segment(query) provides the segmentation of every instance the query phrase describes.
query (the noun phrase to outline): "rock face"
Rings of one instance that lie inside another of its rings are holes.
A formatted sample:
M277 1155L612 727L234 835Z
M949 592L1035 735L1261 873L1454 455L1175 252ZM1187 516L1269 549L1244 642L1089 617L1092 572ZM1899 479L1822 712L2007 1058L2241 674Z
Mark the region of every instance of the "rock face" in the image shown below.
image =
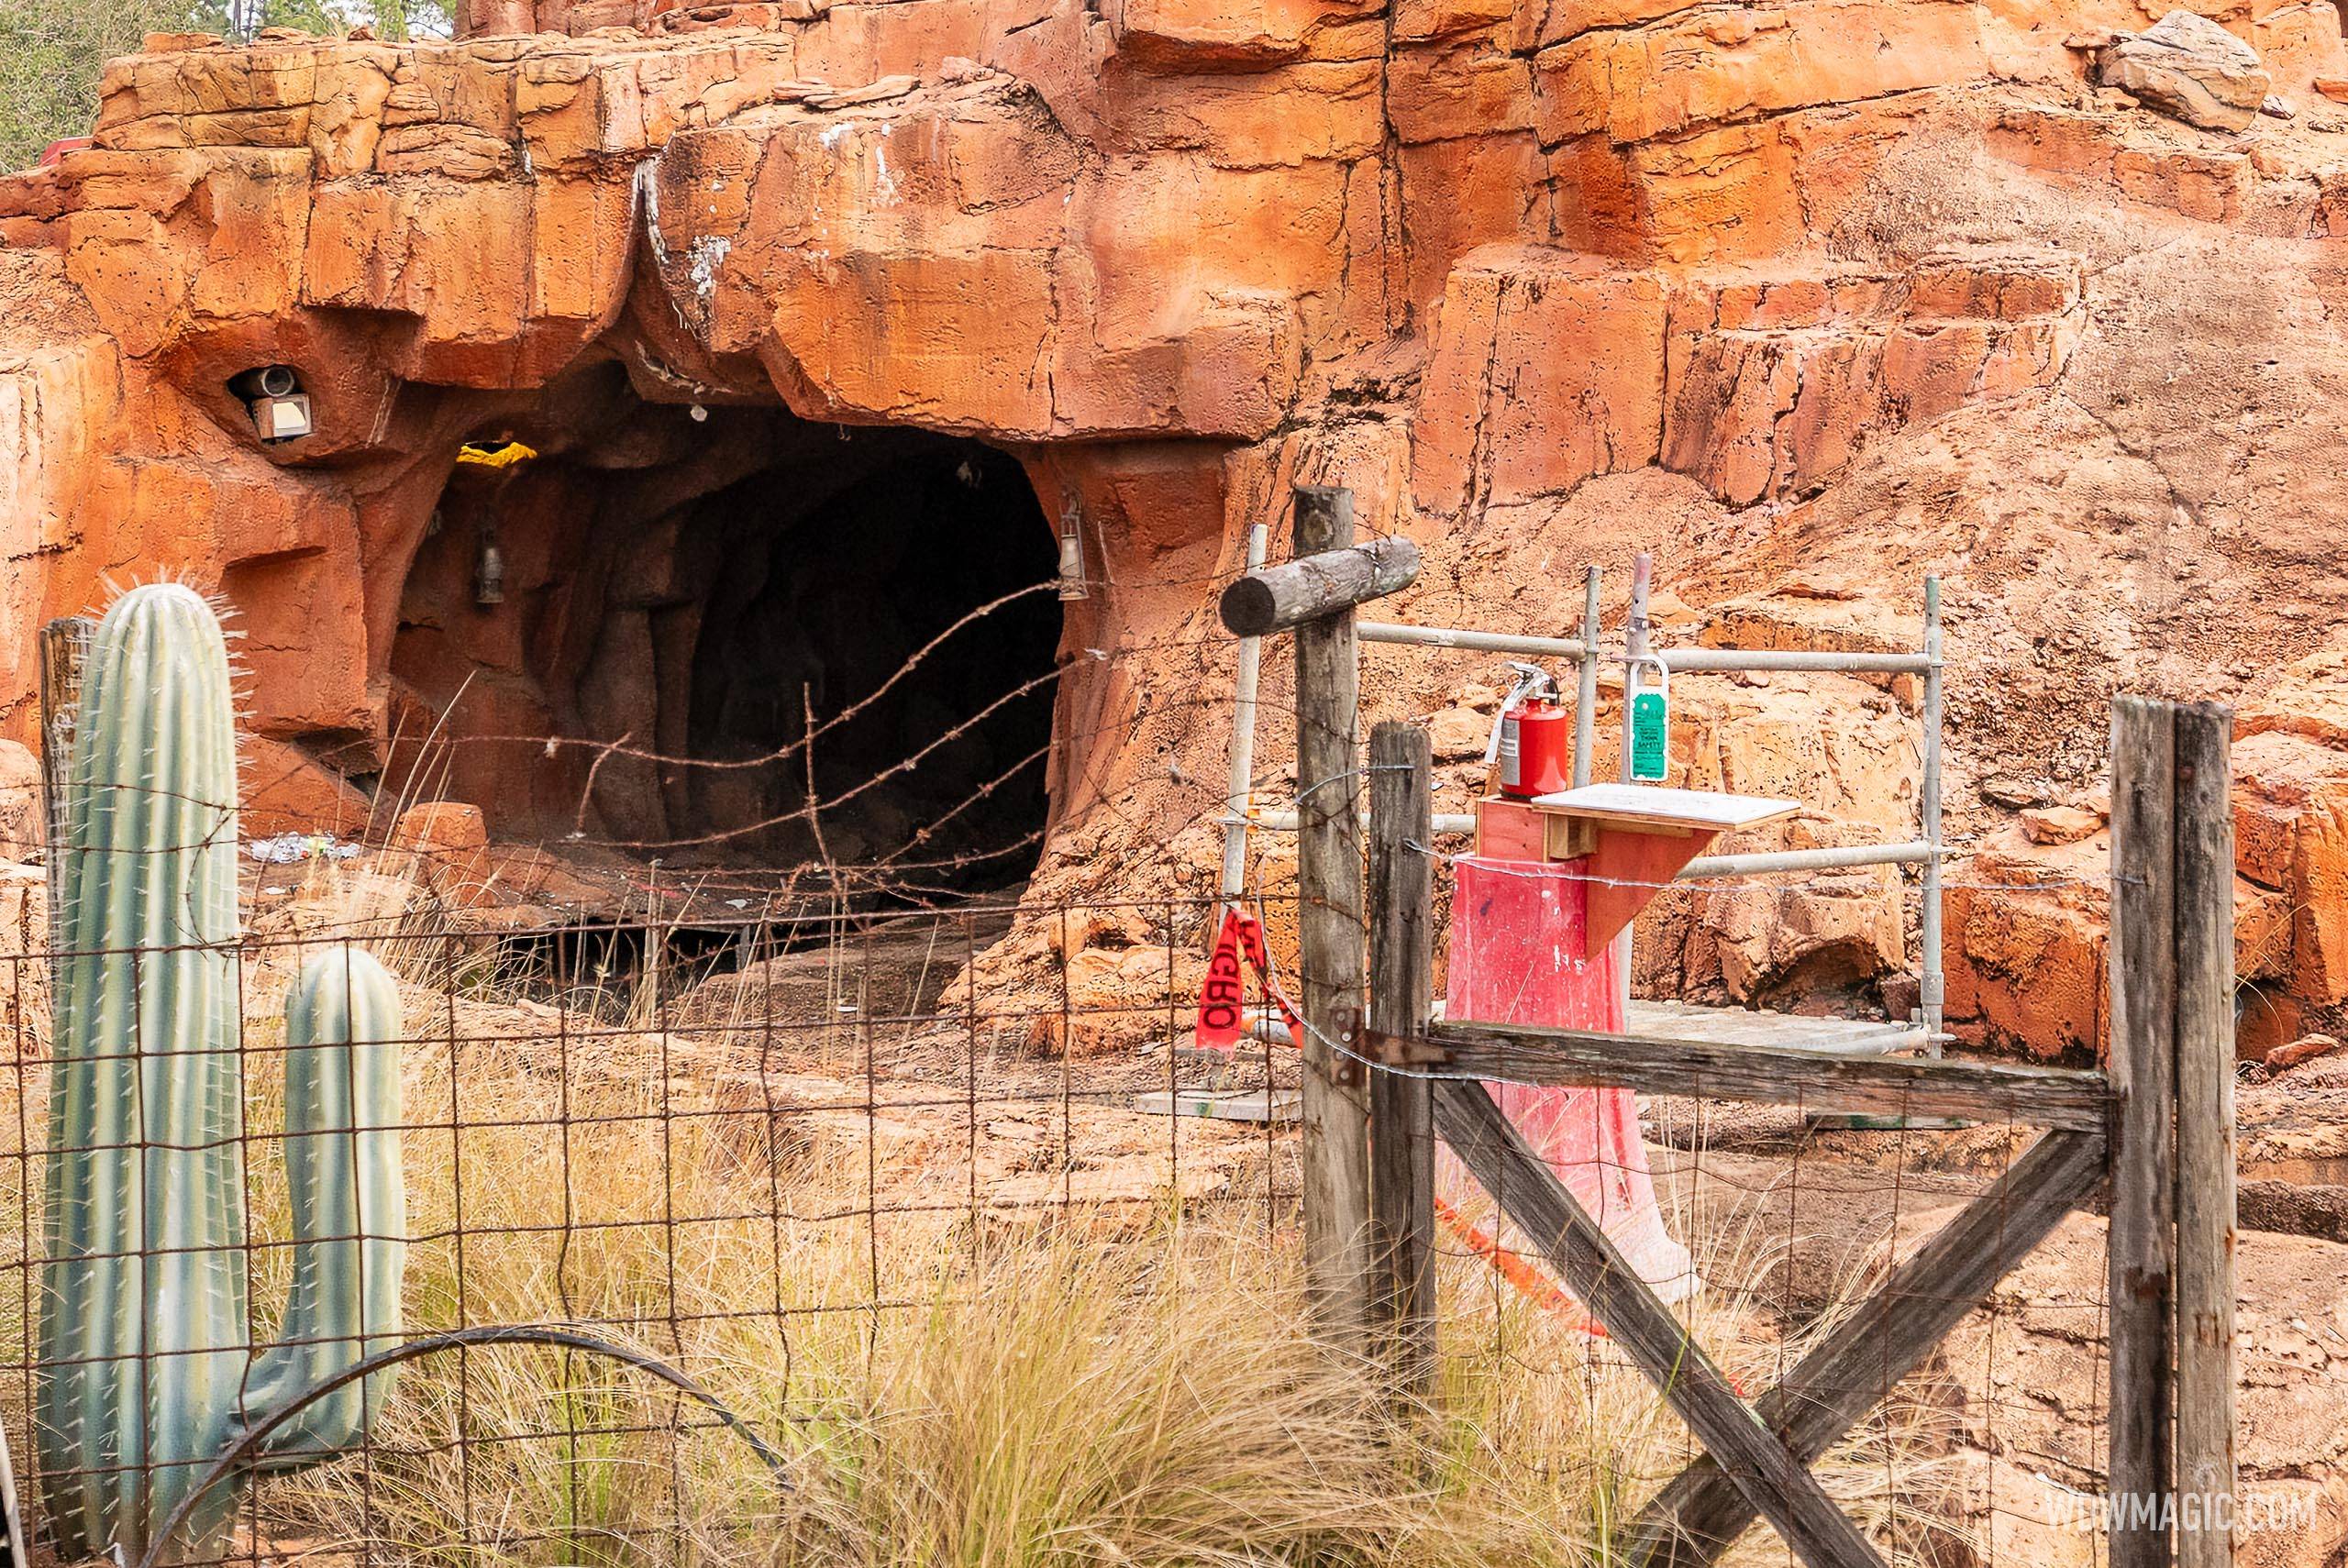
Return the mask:
M828 674L844 703L887 678L873 633L929 596L1047 577L1068 528L1087 583L1023 651L1052 708L1036 899L1188 897L1211 886L1234 651L1213 625L1213 594L1298 480L1353 486L1363 528L1415 538L1428 569L1390 614L1441 624L1570 631L1590 563L1618 625L1634 549L1655 550L1678 640L1780 647L1914 648L1927 571L1947 604L1951 826L1982 849L1951 911L1952 995L1971 1034L2044 1053L2091 1050L2101 1031L2095 824L2053 811L2010 833L2004 801L2089 812L2114 689L2237 698L2336 635L2348 585L2331 567L2348 477L2334 459L2348 133L2309 94L2348 74L2334 8L2261 1L2221 19L2302 115L2221 140L2095 86L2077 36L2136 28L2121 60L2182 28L2123 0L1771 0L1678 8L1645 0L944 0L668 6L643 0L482 0L456 43L170 38L109 66L92 144L0 185L0 732L31 738L34 627L94 602L105 580L171 569L237 608L251 677L249 787L271 823L355 827L414 780L482 808L493 836L800 856L790 818L798 709ZM1797 795L1810 810L1741 848L1906 839L1916 830L1920 696L1910 679L1781 676L1675 682L1675 780ZM1643 984L1721 999L1899 997L1915 938L1888 872L1672 889L1640 933ZM2287 1042L2348 1001L2341 743L2290 705L2243 741L2244 960ZM1444 811L1465 804L1499 661L1376 648L1365 668L1368 717L1446 715ZM969 693L928 675L1013 667L1012 653L948 647L866 754L825 733L817 765L871 773L970 717ZM936 866L936 801L871 792L822 846L842 860ZM264 445L237 386L269 365L291 367L312 403L314 434ZM2202 45L2161 55L2212 105L2257 104L2239 58ZM1278 793L1290 749L1268 701L1258 782ZM536 450L519 469L460 464L465 442ZM1021 762L1007 742L968 764L969 790ZM1293 862L1259 840L1254 880L1276 893ZM1195 952L1187 926L1102 948ZM1104 989L1142 959L1086 958Z
M43 858L47 842L39 759L34 752L20 743L0 740L0 859L16 864Z
M2144 33L2120 39L2104 51L2099 74L2101 83L2126 91L2157 109L2193 125L2231 132L2245 129L2267 104L2271 81L2252 47L2211 21L2187 10L2173 10Z
M2258 1060L2348 1016L2348 656L2318 655L2267 676L2238 712L2234 771L2236 974L2243 984L2238 1047L2244 1060ZM1991 834L1971 860L1950 900L1950 929L1966 959L1951 972L1950 1013L1980 1039L2041 1056L2097 1054L2108 1043L2110 1021L2104 988L2110 843L2098 813L2074 809L2063 814L2064 832L2045 831L2053 812L2023 811L2017 824Z

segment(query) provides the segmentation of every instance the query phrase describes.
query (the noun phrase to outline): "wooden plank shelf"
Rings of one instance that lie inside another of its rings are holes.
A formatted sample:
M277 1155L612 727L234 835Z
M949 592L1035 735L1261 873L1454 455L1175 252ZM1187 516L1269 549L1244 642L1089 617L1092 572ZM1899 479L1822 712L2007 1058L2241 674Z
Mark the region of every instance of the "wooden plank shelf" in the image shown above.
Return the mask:
M1632 784L1594 784L1521 801L1490 799L1478 802L1479 855L1555 862L1579 861L1589 881L1584 959L1599 954L1682 868L1707 850L1719 834L1758 826L1792 816L1801 810L1799 801Z
M1761 797L1634 784L1600 783L1535 797L1528 803L1539 810L1583 819L1606 827L1628 832L1674 834L1736 831L1787 818L1800 812L1800 802L1793 799Z

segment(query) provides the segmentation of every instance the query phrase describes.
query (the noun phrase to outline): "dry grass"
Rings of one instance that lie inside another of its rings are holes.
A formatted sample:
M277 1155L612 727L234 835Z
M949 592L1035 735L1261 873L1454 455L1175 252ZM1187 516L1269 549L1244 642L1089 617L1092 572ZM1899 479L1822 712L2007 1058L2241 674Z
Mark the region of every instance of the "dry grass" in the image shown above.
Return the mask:
M1689 1453L1687 1435L1617 1351L1511 1292L1473 1259L1445 1260L1441 1395L1419 1419L1396 1424L1373 1371L1308 1339L1292 1228L1255 1203L1193 1212L1122 1209L980 1218L961 1210L867 1220L862 1155L832 1128L814 1134L708 1097L624 988L561 1019L469 972L451 995L404 953L413 1034L406 1081L410 1330L500 1322L580 1321L679 1365L773 1440L789 1460L784 1491L747 1447L638 1374L564 1350L507 1345L410 1367L380 1418L370 1452L259 1485L257 1540L346 1562L538 1565L855 1564L901 1568L1606 1562L1636 1504ZM1827 1466L1828 1480L1900 1556L1915 1555L1925 1528L1911 1506L1934 1490L1928 1420L1913 1411L1871 1431ZM1701 1296L1691 1309L1700 1336L1736 1375L1758 1386L1792 1349L1759 1313ZM1692 1215L1704 1274L1752 1277L1763 1260ZM273 1159L254 1161L255 1240L282 1239L287 1220ZM273 1042L274 964L255 966L252 1043ZM283 1291L284 1251L258 1250L255 1299L270 1311ZM277 1126L276 1074L264 1067L249 1084L253 1128ZM24 1330L13 1292L0 1294L0 1330L13 1352ZM453 1019L471 1044L432 1043Z

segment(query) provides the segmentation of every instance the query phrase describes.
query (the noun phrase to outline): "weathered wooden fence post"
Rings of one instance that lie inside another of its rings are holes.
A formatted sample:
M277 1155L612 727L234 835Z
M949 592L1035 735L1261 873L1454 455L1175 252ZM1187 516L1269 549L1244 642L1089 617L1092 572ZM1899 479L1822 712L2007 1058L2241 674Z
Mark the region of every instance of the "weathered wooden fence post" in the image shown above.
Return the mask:
M2215 703L2179 707L2175 717L2176 824L2175 836L2176 1044L2176 1486L2182 1499L2176 1551L2180 1568L2232 1568L2234 1543L2231 1512L2237 1479L2235 1453L2234 1257L2236 1216L2233 879L2234 863L2230 759L2232 711Z
M1365 907L1359 818L1358 661L1354 610L1347 604L1295 626L1299 884L1301 1010L1310 1035L1302 1043L1301 1118L1303 1205L1309 1288L1327 1327L1340 1333L1367 1327L1375 1289L1370 1237L1367 1072L1346 1051L1360 1052L1365 984ZM1297 486L1293 497L1293 556L1300 559L1355 544L1353 497L1345 488Z
M2166 1568L2171 1550L2168 1525L2155 1508L2171 1486L2175 1045L2174 709L2166 703L2123 696L2115 702L2112 734L2112 916L2109 952L2111 1023L2110 1072L2118 1104L2110 1183L2109 1247L2110 1395L2108 1495L2110 1568Z
M1335 1340L1357 1342L1379 1322L1386 1301L1371 1209L1369 1023L1365 1012L1367 919L1359 801L1363 776L1357 739L1358 653L1355 607L1408 586L1420 570L1419 552L1408 539L1387 537L1357 547L1351 491L1341 488L1299 485L1293 491L1293 557L1279 566L1253 569L1226 587L1219 609L1225 629L1245 638L1293 629L1296 637L1297 804L1301 1011L1303 1023L1301 1146L1308 1289L1319 1327Z
M1432 1019L1433 844L1430 737L1417 725L1389 722L1373 727L1369 747L1370 840L1368 889L1370 917L1369 1027L1379 1042L1421 1039ZM1398 1392L1412 1402L1431 1390L1435 1366L1433 1087L1425 1077L1379 1070L1370 1081L1371 1207L1379 1278L1374 1308L1391 1343L1391 1366Z
M2110 1568L2165 1568L2173 1554L2193 1568L2232 1563L2228 1511L2233 1485L2232 846L2227 755L2232 717L2225 708L2121 697L2113 714L2113 910L2110 950L2111 1015L2110 1077L2118 1102L2111 1174L2109 1273L2110 1370L2109 1494Z
M80 701L83 660L96 623L90 617L75 615L50 620L41 627L39 638L39 697L40 709L42 798L50 944L56 945L63 874L64 821L63 801Z
M1367 929L1359 801L1362 778L1357 734L1358 656L1355 607L1410 585L1420 569L1418 551L1407 539L1389 537L1357 547L1351 491L1341 488L1300 485L1293 491L1293 559L1249 572L1225 588L1219 610L1226 629L1244 638L1295 631L1300 986L1302 1021L1301 1162L1308 1287L1320 1327L1334 1338L1356 1342L1378 1320L1379 1289L1371 1204L1365 945Z

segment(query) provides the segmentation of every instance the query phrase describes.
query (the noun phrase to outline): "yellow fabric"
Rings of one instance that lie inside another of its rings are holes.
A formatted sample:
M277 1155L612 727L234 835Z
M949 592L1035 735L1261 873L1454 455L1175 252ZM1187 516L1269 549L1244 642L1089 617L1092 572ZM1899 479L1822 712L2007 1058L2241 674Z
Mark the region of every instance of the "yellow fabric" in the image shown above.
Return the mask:
M460 464L471 464L495 469L503 469L537 457L536 449L519 442L508 442L493 448L484 444L468 443L461 447L457 459Z

